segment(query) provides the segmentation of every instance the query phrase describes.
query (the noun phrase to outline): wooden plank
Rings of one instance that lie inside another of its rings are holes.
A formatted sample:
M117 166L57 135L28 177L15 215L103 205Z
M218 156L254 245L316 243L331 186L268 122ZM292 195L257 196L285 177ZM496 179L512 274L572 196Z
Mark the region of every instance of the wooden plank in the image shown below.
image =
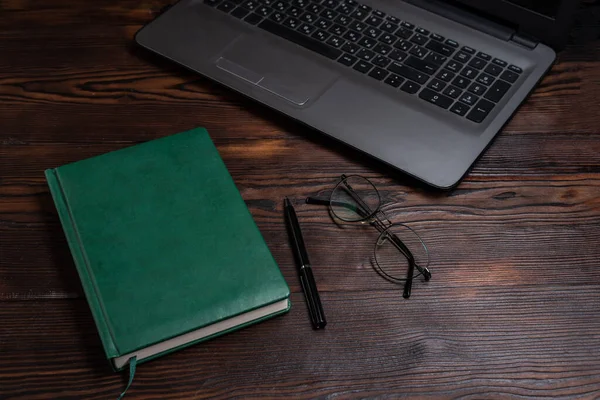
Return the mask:
M329 323L325 331L312 333L301 294L293 296L294 306L289 314L139 366L130 395L134 398L224 398L294 394L298 398L332 397L355 398L410 395L426 398L523 396L528 397L564 397L593 398L600 395L600 336L599 304L600 286L592 285L575 291L571 285L539 287L524 285L507 291L503 288L472 288L459 294L453 289L446 289L433 296L422 296L406 301L397 292L369 291L350 293L323 293L323 300ZM2 347L0 354L0 394L6 398L41 398L70 396L92 398L114 397L124 386L125 375L110 374L91 317L84 301L47 301L5 301L0 308Z

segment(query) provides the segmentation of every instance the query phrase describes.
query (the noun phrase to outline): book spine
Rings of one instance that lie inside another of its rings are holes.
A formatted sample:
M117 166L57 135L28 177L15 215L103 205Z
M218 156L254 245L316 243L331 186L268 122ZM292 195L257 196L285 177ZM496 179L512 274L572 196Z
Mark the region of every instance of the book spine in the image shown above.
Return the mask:
M45 174L66 238L91 311L105 351L106 356L110 359L120 355L116 346L106 315L99 292L94 281L93 274L88 262L83 245L80 239L75 221L70 211L67 198L60 181L57 169L47 169Z

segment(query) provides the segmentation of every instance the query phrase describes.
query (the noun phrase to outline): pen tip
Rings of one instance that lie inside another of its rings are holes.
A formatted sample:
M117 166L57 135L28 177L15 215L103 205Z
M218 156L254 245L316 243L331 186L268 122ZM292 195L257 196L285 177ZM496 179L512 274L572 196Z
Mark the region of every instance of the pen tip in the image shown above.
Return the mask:
M291 204L290 199L289 201L288 197L285 197L284 200L284 206L290 206Z

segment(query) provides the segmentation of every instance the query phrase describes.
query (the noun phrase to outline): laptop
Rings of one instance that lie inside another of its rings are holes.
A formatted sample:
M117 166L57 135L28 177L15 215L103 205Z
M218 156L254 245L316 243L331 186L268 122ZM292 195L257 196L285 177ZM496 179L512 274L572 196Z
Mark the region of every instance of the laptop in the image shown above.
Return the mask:
M181 0L140 30L134 39L142 46L259 102L437 188L451 188L456 185L552 65L558 49L566 43L569 26L578 2L574 0L467 0L445 1L406 0Z

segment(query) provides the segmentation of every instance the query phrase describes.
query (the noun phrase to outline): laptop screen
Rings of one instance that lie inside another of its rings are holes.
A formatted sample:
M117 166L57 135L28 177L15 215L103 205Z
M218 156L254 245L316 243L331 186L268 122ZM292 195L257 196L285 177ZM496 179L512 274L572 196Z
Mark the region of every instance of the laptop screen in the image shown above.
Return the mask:
M509 0L510 2L526 8L538 13L552 18L556 17L560 4L560 0Z

